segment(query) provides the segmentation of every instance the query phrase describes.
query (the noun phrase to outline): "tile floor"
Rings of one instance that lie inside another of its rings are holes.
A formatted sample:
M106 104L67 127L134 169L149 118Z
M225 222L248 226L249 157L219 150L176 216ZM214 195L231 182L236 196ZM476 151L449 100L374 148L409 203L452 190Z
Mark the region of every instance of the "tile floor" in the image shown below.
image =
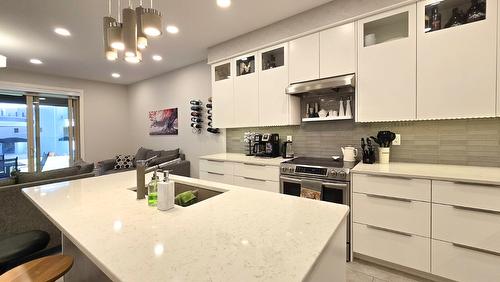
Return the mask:
M429 282L431 281L411 275L398 271L394 270L368 262L361 260L354 260L356 261L347 264L347 273L346 277L348 282Z

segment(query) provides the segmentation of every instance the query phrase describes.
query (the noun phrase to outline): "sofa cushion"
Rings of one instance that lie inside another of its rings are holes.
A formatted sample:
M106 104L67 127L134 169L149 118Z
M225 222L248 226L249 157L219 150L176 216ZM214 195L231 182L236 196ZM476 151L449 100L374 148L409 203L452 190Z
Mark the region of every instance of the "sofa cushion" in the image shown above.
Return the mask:
M15 185L16 183L16 178L14 177L6 177L8 178L4 178L0 179L0 187L8 186L12 185Z
M135 156L135 159L138 160L143 160L147 159L147 155L149 151L153 151L152 150L142 147L140 147L137 152Z
M52 170L39 173L31 172L18 172L15 174L17 179L17 184L29 183L32 182L45 180L54 179L70 176L77 175L80 169L77 165L72 167L64 168L60 169Z
M132 155L117 155L115 159L116 160L114 168L115 170L126 169L133 167L133 162L134 156Z

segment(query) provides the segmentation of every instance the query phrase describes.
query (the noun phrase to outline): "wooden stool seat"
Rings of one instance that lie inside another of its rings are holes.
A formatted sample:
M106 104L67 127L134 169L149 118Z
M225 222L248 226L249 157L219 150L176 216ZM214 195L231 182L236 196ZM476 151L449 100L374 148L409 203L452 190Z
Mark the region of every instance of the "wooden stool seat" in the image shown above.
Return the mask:
M71 268L73 264L73 258L65 255L53 255L34 260L16 267L12 269L0 276L0 282L49 282L55 281L66 274Z

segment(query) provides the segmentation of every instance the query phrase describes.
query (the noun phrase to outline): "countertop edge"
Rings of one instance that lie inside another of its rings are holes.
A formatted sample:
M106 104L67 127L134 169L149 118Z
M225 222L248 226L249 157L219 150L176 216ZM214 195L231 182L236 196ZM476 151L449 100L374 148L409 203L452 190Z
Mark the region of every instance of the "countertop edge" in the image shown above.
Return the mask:
M478 184L494 186L500 186L500 181L492 181L474 178L467 177L453 176L440 176L424 174L416 174L401 172L393 172L373 171L369 171L353 168L351 172L353 174L360 174L381 176L396 177L408 178L419 179L424 179L440 181L456 182L472 184Z

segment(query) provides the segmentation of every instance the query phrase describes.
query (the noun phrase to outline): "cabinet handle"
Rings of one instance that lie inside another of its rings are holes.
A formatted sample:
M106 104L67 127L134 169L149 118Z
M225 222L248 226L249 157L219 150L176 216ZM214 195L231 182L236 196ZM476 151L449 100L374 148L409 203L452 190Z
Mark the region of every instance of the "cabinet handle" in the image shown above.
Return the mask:
M244 165L253 166L265 167L266 165L259 164L247 163L243 163Z
M258 181L262 182L266 182L266 180L259 179L247 177L243 177L244 179Z
M224 161L216 160L206 160L210 162L220 163L224 163Z
M371 194L365 194L367 197L376 198L392 200L404 202L408 202L409 203L413 202L412 200L388 196L377 195Z
M210 172L207 173L215 175L223 176L225 174L220 173Z
M472 247L456 243L452 243L453 246L460 248L474 251L488 254L498 256L500 256L500 253L494 251L486 250L480 248Z
M371 225L365 225L369 228L373 229L387 232L392 233L409 237L412 237L413 235L409 233L398 231L393 230L385 228L375 226Z
M493 187L497 188L500 187L499 185L492 184L478 183L471 182L459 181L454 181L453 184L462 185L473 185L480 186Z
M401 176L384 175L365 174L365 176L373 177L378 178L390 178L397 179L410 180L414 180L414 178L407 177Z
M500 211L486 210L487 209L473 208L469 207L457 206L453 205L452 207L456 209L469 211L485 213L494 214L500 214Z

